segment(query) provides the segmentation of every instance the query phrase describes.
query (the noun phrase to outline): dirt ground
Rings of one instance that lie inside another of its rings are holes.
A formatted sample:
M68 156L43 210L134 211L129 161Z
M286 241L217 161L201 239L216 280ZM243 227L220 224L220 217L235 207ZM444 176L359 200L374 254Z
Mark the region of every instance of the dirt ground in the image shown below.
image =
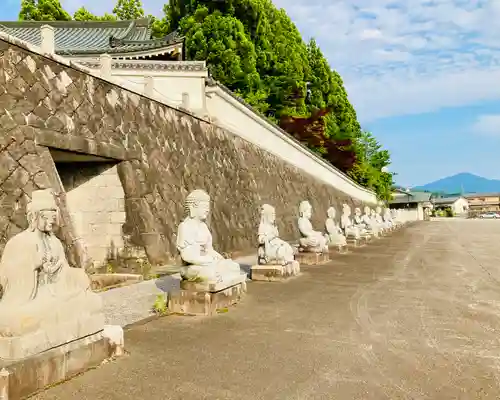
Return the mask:
M127 399L240 400L403 399L500 399L500 347L500 221L444 219L419 223L344 256L339 255L327 266L305 267L302 276L285 283L249 283L249 295L242 303L228 312L212 318L166 317L126 330L126 346L130 354L38 395L36 399L81 399L98 400Z

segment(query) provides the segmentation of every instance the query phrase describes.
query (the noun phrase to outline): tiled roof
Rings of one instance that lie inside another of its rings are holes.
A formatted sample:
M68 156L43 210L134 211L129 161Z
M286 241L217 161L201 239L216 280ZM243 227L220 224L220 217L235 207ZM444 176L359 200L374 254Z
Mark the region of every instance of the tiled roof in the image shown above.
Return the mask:
M431 197L431 193L423 192L409 192L405 194L399 194L393 198L389 203L393 204L420 203L429 202Z
M500 193L498 192L492 192L488 193L469 193L463 196L466 198L470 198L489 197L500 197Z
M125 53L160 49L177 43L181 43L183 38L178 36L176 31L161 39L151 39L150 19L144 18L143 19L120 21L10 21L0 22L0 30L10 35L37 46L41 45L41 26L47 24L54 28L56 53L62 55L75 55L113 53Z
M461 198L461 196L453 196L451 197L445 197L437 198L433 198L432 201L435 204L451 204Z

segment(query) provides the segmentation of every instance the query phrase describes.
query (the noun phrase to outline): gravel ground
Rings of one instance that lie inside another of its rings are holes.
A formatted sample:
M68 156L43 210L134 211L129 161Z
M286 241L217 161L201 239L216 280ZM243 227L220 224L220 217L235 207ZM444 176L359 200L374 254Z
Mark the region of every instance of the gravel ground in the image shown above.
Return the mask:
M103 300L104 311L106 324L113 325L119 325L123 327L127 325L132 324L153 315L152 308L157 295L162 294L166 295L167 291L179 289L180 274L173 274L175 275L166 276L159 279L145 281L135 284L102 292L100 294ZM242 269L248 272L251 265L256 263L256 256L245 256L234 260L241 265Z

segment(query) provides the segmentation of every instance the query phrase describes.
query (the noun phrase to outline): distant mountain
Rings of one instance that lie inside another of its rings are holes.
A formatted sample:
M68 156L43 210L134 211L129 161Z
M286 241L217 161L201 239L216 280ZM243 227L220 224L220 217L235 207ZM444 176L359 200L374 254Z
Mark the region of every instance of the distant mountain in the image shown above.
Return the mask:
M489 179L468 173L461 173L448 177L420 186L419 186L412 189L431 191L431 192L458 193L464 192L465 193L477 193L500 192L500 180L495 180Z

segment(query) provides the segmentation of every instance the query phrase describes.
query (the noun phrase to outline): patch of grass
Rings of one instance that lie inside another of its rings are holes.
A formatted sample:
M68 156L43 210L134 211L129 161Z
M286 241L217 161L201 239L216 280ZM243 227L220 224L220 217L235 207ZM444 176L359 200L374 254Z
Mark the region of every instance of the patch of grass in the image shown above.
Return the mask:
M153 305L153 312L158 315L162 316L167 314L168 313L167 300L166 296L164 294L160 294L156 296L156 299Z

